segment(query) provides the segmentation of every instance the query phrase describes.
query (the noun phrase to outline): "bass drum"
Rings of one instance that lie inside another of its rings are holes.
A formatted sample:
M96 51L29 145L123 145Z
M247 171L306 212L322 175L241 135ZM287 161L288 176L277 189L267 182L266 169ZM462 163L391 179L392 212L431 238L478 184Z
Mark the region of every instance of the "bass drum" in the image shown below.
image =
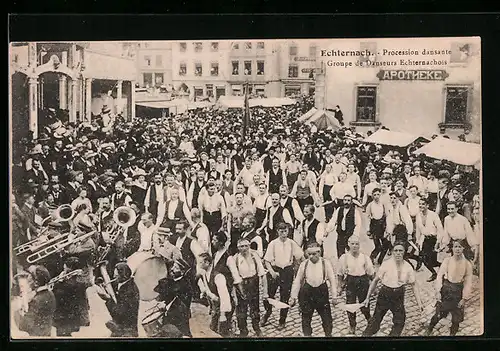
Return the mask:
M154 290L157 285L159 280L167 277L168 273L166 264L163 258L156 256L149 252L136 252L127 259L127 263L131 269L136 284L139 290L141 301L150 301L155 299L159 295Z

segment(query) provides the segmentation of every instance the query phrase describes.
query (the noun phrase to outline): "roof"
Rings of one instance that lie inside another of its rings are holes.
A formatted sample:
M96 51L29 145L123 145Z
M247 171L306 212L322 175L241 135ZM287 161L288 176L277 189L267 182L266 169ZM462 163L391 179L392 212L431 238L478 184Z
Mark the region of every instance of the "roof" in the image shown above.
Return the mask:
M403 132L384 130L385 129L380 129L368 137L364 139L365 142L392 146L405 147L409 145L419 138L424 138L419 136Z
M315 125L318 129L325 129L329 128L340 129L341 127L339 122L335 117L334 113L333 113L329 111L322 110L318 110L305 122L307 123L311 123Z
M446 160L462 165L473 166L479 168L481 161L481 145L474 143L464 142L441 137L438 137L414 152L416 154L424 154L429 157L437 159Z

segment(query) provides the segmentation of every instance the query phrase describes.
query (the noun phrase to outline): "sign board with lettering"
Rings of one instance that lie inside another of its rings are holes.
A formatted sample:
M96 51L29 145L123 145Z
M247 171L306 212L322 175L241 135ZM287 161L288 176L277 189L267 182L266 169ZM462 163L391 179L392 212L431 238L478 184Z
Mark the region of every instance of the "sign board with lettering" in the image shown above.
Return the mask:
M309 57L294 57L294 61L316 61L316 58L312 57L313 58Z
M313 68L304 68L300 70L302 71L300 72L305 73L310 73L312 70L313 72L317 69Z
M450 75L444 70L380 70L376 76L381 80L416 80L439 81L443 81Z

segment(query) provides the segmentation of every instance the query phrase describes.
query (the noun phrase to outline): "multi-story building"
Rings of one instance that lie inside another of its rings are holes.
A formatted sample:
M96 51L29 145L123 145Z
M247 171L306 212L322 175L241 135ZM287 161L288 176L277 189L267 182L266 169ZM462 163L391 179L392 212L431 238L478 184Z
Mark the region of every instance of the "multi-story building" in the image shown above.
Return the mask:
M171 43L172 47L172 83L177 91L181 90L188 91L191 99L198 99L204 97L211 99L216 99L221 96L227 94L228 84L228 56L229 42L225 41L178 41Z
M279 62L278 66L281 85L281 92L280 96L287 96L300 94L309 95L314 94L315 85L314 84L314 70L316 67L316 63L318 47L316 42L312 40L289 40L285 41L280 41L279 49Z
M406 38L402 39L361 39L321 40L318 55L325 72L324 105L318 108L333 108L338 104L343 112L345 123L363 131L372 130L382 125L392 130L409 132L427 137L441 133L456 139L462 133L468 134L467 140L480 141L481 119L481 83L480 38Z
M274 97L280 96L280 92L279 71L278 67L279 61L279 43L274 40L243 40L230 42L230 49L228 63L228 69L229 75L228 80L230 87L230 95L244 95L244 84L249 83L250 93L261 96Z
M173 42L160 41L155 41L151 42L145 42L137 43L137 53L136 57L137 61L137 72L138 74L137 81L140 87L153 88L153 87L158 88L164 85L171 84L172 80L172 46L176 46Z

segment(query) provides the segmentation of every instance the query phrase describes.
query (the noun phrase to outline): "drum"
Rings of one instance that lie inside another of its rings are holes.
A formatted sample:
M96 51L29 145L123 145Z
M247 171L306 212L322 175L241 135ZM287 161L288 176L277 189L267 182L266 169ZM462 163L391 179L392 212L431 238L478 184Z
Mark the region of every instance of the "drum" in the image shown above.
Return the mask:
M148 337L153 337L158 335L162 332L161 331L163 324L163 319L165 311L160 310L156 310L147 316L142 320L142 325Z
M131 269L136 284L139 290L141 301L150 301L156 298L159 294L153 290L158 284L159 280L167 277L168 271L164 259L154 255L150 252L136 252L127 259L127 263Z

